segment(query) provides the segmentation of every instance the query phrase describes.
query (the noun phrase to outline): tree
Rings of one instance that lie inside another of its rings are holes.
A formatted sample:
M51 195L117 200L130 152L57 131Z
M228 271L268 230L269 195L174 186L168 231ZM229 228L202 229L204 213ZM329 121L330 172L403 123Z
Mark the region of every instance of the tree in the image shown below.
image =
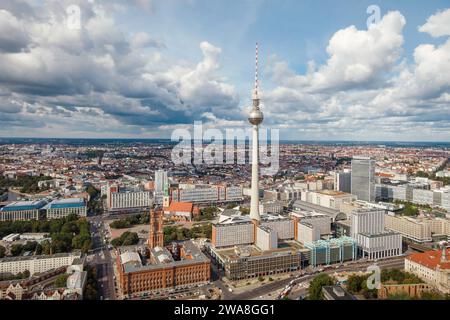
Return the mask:
M332 277L325 273L322 273L318 275L310 282L310 284L308 292L308 299L311 300L322 300L323 298L322 288L323 286L327 286L334 285L336 281Z
M11 247L11 255L14 256L18 256L22 254L23 250L23 246L20 244L13 244Z
M67 286L67 280L69 276L69 274L60 274L56 279L54 283L54 286L57 288L62 288Z
M85 287L83 296L85 300L97 300L98 298L98 292L97 273L96 268L88 265L87 267L86 265L87 276L86 287Z
M3 258L6 254L6 248L2 246L0 246L0 258Z
M139 242L139 238L137 234L138 233L126 231L128 232L125 232L119 237L112 240L111 243L112 245L117 247L118 246L134 245L138 243Z
M240 213L241 211L242 215L246 215L250 214L250 209L245 207L240 207Z
M363 282L366 281L366 277L357 275L352 275L348 277L347 284L347 290L351 293L355 294L360 292L362 290L363 286Z

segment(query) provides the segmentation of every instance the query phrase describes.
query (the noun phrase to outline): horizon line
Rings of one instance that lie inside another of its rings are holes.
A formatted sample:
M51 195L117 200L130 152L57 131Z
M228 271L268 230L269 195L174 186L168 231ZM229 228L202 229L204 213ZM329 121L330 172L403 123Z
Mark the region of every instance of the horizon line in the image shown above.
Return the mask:
M121 137L112 137L108 138L102 137L16 137L10 136L8 137L4 136L0 136L0 140L3 139L44 139L55 140L59 139L74 140L133 140L167 140L173 142L179 142L180 140L171 141L171 138L147 138L131 137L127 138ZM374 142L389 142L412 143L441 143L450 144L450 141L442 141L420 140L351 140L319 139L281 139L278 141L297 142ZM268 139L269 143L272 140ZM197 139L190 139L191 141Z

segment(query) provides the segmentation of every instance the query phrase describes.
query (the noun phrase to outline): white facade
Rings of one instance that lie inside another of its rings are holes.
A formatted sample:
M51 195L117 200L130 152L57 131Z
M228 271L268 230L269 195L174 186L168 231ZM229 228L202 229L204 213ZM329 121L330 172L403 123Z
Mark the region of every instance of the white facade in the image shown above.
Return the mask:
M114 192L110 193L110 204L109 209L112 210L124 209L131 208L135 208L148 207L152 206L153 202L152 192L148 191L138 191L134 192Z
M356 238L356 235L361 233L374 234L383 232L385 228L385 215L384 210L368 209L358 209L353 211L351 215L352 224L351 231L351 237Z
M213 226L213 245L217 248L234 246L239 245L253 244L255 237L255 228L253 222L241 222L237 223L223 224L218 224Z
M179 202L206 203L224 202L239 201L243 199L242 186L232 186L202 185L184 185L177 189L172 189L172 201Z
M320 240L320 230L312 225L312 224L305 222L299 222L298 224L297 241L304 244L305 243L311 243Z
M307 191L305 197L307 202L325 207L335 209L339 209L342 203L349 203L356 200L356 196L348 193L338 191L326 190L320 191Z
M311 225L316 229L318 230L320 236L321 235L327 235L331 234L331 219L329 216L322 214L317 214L313 215L300 218L299 221L302 222L307 223Z
M417 242L428 242L432 241L431 234L431 230L429 225L418 220L408 217L395 216L391 215L386 215L385 218L386 228L393 231L401 233L405 237Z
M351 237L355 239L362 254L372 260L377 259L397 256L402 254L402 237L400 233L389 231L385 231L385 215L384 210L380 210L369 208L363 208L352 211L351 218L352 223L350 231Z
M419 204L426 205L432 205L433 203L433 191L429 190L419 189L413 189L413 197L412 202Z
M278 239L282 240L293 239L294 239L294 221L291 219L282 217L266 218L269 216L262 216L261 218L260 225L263 226L267 227L273 230L277 233Z
M10 211L0 212L0 221L21 221L34 220L38 220L39 216L39 210L18 210L16 211Z
M277 249L278 245L278 241L277 232L267 227L262 226L258 226L256 230L257 231L256 242L256 246L262 250L264 251Z
M367 256L369 260L385 258L398 256L402 254L402 238L401 234L393 232L383 232L385 233L371 234L360 234L356 235L355 239L363 253L363 256Z
M77 252L70 253L64 253L52 255L47 255L24 257L9 257L0 259L0 273L9 273L16 274L28 270L32 276L35 273L41 273L49 270L71 265L74 260L81 257L81 253Z
M46 210L46 215L47 219L57 219L66 217L71 214L75 214L81 217L86 217L87 213L87 206L83 198L71 198L67 199L55 200L50 203L43 208Z

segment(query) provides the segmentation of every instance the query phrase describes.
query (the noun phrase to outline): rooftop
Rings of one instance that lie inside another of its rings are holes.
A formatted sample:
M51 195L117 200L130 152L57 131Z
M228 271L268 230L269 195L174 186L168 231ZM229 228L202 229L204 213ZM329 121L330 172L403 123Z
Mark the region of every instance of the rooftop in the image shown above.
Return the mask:
M441 262L442 250L435 250L427 251L423 253L415 253L406 258L407 259L431 269L436 269L437 266L441 269L450 269L450 250L448 247L446 250L447 259L446 262Z
M168 211L185 212L192 212L193 210L193 203L189 202L172 202L168 208L164 210Z
M65 199L62 199L54 200L50 203L43 208L45 209L54 209L69 208L82 207L86 206L86 204L83 198L69 198Z
M324 293L326 299L331 300L355 300L355 298L349 293L340 286L339 285L335 285L333 286L323 286L322 289Z
M41 208L46 204L46 200L38 200L36 201L19 201L11 203L0 209L0 211L17 211L32 210L36 210Z
M65 257L69 257L71 256L80 258L82 256L81 251L77 250L76 250L69 253L59 253L51 255L47 255L27 256L7 257L3 258L0 259L0 263L13 262L42 259L49 259Z
M242 246L238 247L219 249L216 250L216 253L226 259L237 259L241 257L245 257L250 258L254 257L271 256L277 255L296 254L303 250L307 250L309 249L304 249L302 245L295 241L284 241L279 243L279 247L275 249L269 250L262 250L255 245Z
M184 241L181 245L184 249L187 254L189 254L192 258L188 259L174 260L169 251L165 248L161 248L157 247L152 249L152 253L156 254L156 258L161 263L153 264L147 264L143 265L138 263L124 263L122 259L122 255L126 252L122 252L121 256L121 260L123 268L125 273L136 272L148 270L155 270L163 268L175 267L195 264L198 263L204 263L210 261L192 241ZM167 255L168 260L165 259L165 255ZM124 249L123 247L118 250ZM171 259L173 261L168 261Z

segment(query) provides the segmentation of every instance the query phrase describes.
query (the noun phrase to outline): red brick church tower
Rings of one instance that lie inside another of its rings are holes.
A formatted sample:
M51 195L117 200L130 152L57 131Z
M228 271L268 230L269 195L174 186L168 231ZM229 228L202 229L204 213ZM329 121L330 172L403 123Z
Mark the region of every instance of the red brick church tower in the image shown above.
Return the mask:
M148 245L150 249L155 247L157 246L162 247L164 243L163 224L163 211L160 210L156 211L152 209L151 208L150 215L150 228L149 232Z

